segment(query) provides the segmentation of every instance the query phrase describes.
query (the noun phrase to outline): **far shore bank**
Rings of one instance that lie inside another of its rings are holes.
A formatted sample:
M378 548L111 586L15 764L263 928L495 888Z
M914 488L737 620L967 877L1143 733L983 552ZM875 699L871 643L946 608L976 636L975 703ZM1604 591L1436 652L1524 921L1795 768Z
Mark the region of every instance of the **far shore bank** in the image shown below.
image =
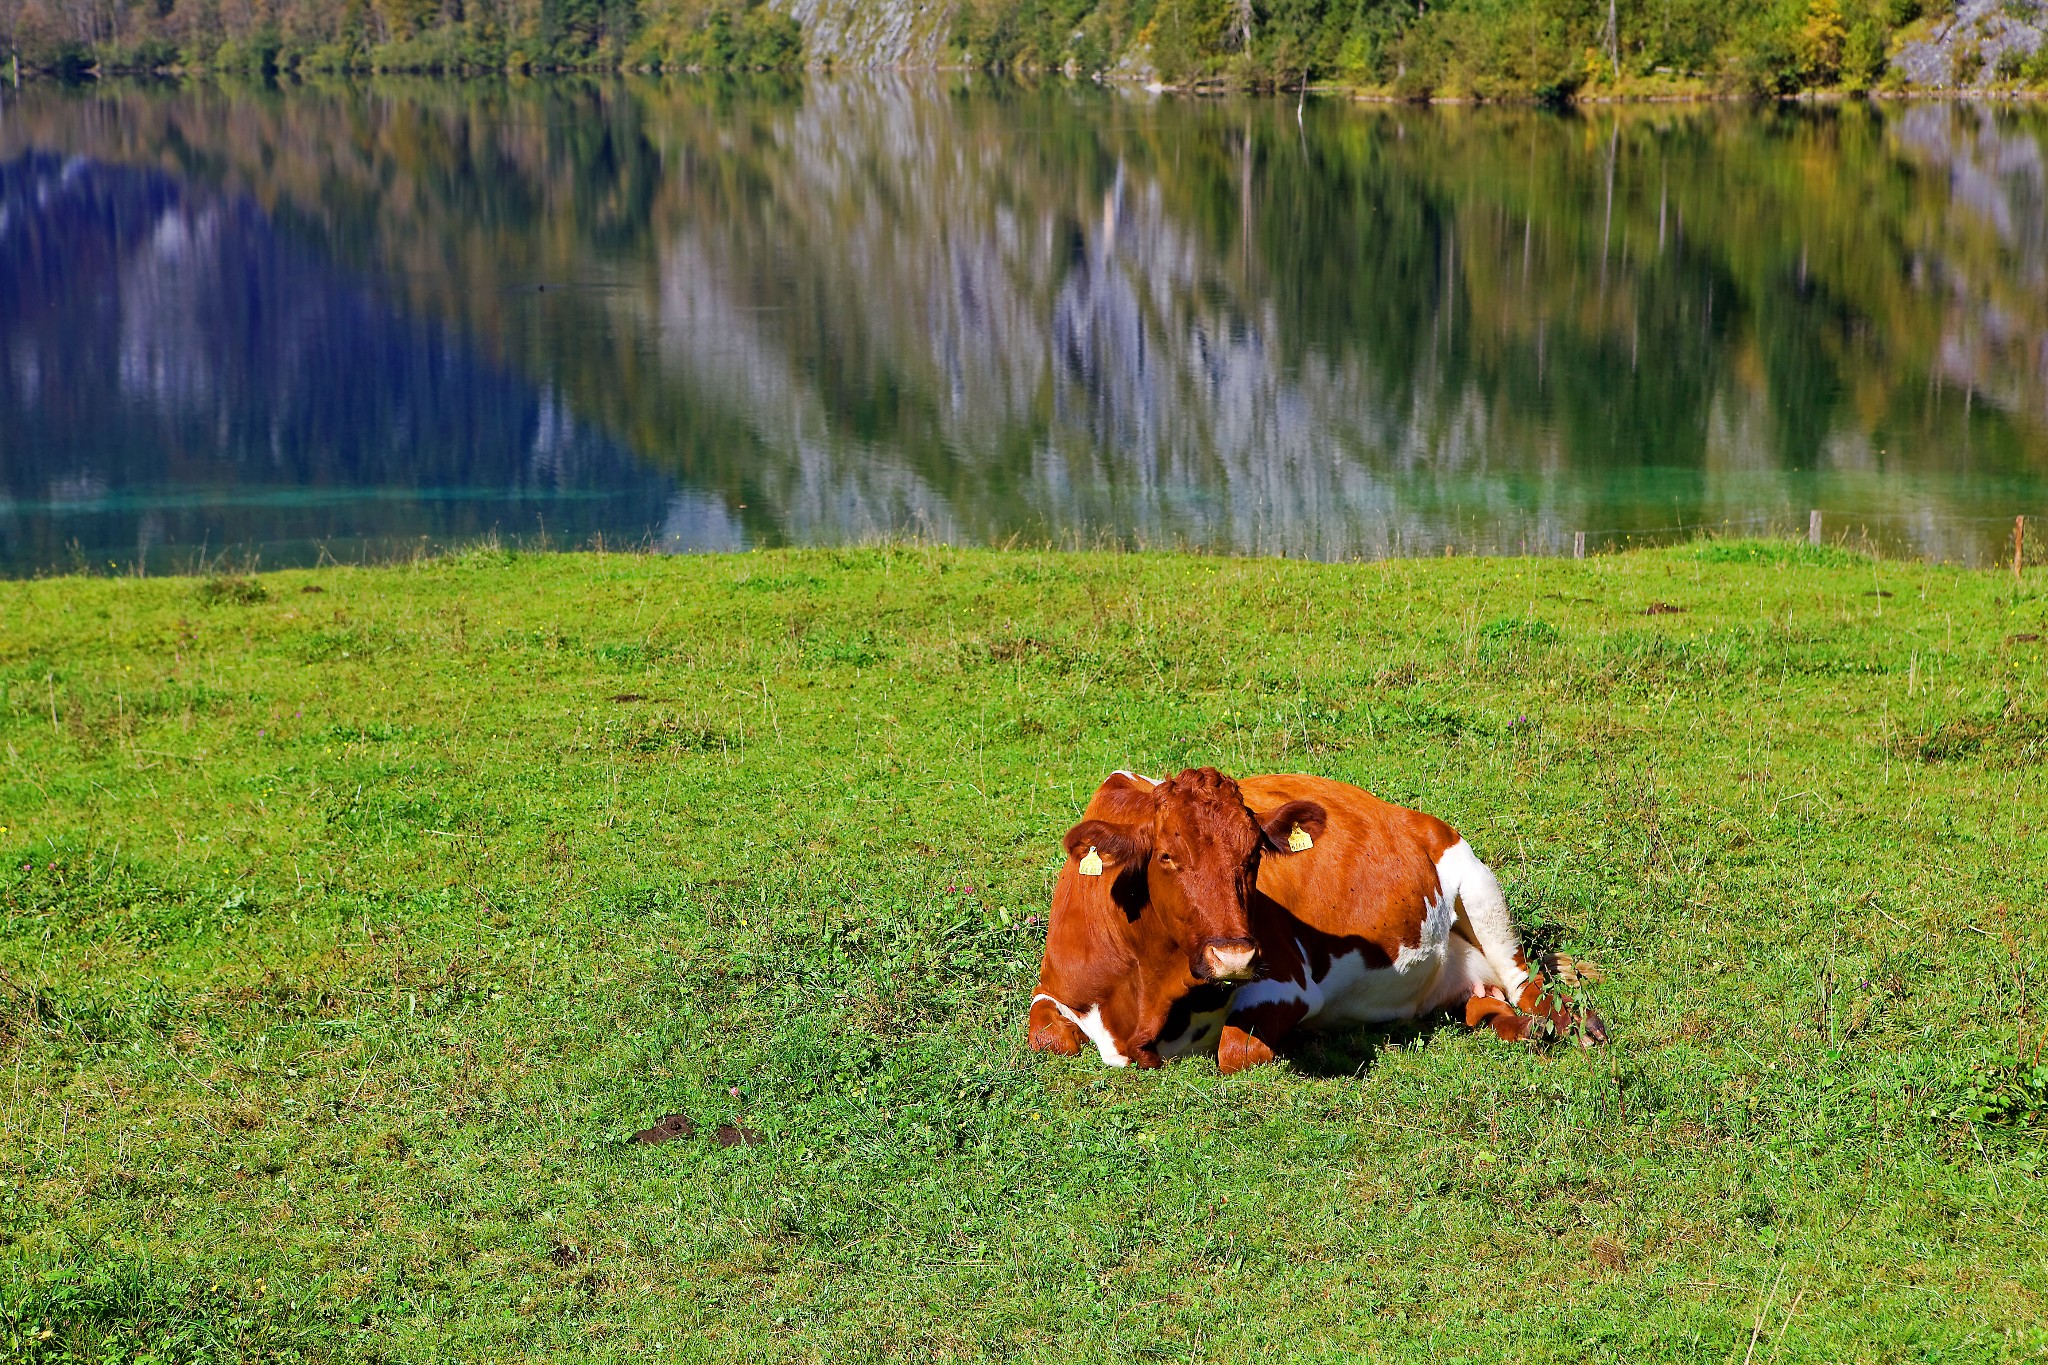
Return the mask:
M220 80L285 85L388 79L415 79L457 83L581 78L734 80L796 83L815 78L978 79L1025 84L1091 84L1133 95L1180 97L1199 100L1220 98L1315 99L1367 105L1460 108L1573 108L1676 105L1846 105L1863 101L1889 103L1939 102L2035 104L2048 99L2048 85L2003 85L1979 87L1886 86L1863 89L1830 88L1766 94L1707 85L1585 91L1558 98L1518 94L1483 96L1458 93L1406 93L1388 87L1321 81L1300 85L1239 84L1226 80L1170 82L1105 74L1069 75L1058 71L1000 70L954 64L908 65L818 64L784 70L736 72L695 66L566 65L470 66L448 69L369 64L330 68L297 67L251 70L245 67L201 64L146 66L95 63L72 69L22 66L10 86L0 76L0 97L37 85L77 88L104 82Z

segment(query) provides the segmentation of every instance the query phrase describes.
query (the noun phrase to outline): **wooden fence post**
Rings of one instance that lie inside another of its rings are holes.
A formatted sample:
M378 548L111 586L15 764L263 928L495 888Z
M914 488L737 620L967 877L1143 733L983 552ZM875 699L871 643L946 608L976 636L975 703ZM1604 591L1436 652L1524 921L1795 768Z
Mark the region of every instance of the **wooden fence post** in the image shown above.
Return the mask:
M1822 541L1822 514L1820 510L1814 509L1809 512L1808 541L1810 545L1819 546Z
M1574 544L1574 559L1584 560L1585 556L1585 531L1575 531Z

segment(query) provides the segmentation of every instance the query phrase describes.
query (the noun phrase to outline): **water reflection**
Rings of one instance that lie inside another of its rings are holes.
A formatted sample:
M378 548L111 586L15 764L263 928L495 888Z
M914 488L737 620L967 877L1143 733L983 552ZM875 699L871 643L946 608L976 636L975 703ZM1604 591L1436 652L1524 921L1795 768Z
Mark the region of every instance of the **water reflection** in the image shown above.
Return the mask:
M261 544L272 561L393 547L414 535L445 541L482 535L501 521L538 525L530 506L545 505L562 535L581 536L664 516L666 484L612 438L577 420L559 394L482 360L444 327L403 313L280 237L248 198L199 189L157 171L31 152L0 165L0 341L5 497L0 503L0 557L19 571L71 564L181 564L195 552Z
M763 93L705 84L383 85L274 93L195 89L35 93L0 121L0 288L23 303L0 314L0 555L15 572L59 562L70 540L132 559L139 544L262 541L272 563L331 541L534 531L699 546L829 541L908 529L955 541L1109 540L1323 556L1564 548L1575 531L1658 534L1675 525L1801 523L1812 505L1903 549L1975 561L1995 556L2014 512L2048 510L2048 120L1953 104L1819 110L1653 109L1572 118L1518 111L1419 111L1142 101L1077 87L973 89L864 80Z

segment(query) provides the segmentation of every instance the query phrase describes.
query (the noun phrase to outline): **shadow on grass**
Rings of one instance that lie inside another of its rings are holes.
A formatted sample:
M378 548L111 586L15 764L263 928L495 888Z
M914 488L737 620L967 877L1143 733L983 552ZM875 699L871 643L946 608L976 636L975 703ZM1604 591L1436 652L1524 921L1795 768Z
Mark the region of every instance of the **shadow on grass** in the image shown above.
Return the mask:
M1384 1025L1361 1025L1330 1033L1302 1033L1279 1053L1295 1073L1315 1078L1362 1077L1387 1049L1411 1047L1444 1031L1467 1032L1463 1022L1446 1013L1421 1019L1399 1021Z

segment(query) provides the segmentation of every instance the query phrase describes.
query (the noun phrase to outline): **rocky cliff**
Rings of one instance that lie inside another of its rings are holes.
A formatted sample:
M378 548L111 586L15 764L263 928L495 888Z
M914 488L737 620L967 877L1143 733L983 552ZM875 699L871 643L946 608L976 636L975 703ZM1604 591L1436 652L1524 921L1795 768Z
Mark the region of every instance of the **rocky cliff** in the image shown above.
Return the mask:
M943 64L953 18L952 0L772 0L776 8L796 19L804 30L806 58L811 65L845 68L932 68Z

